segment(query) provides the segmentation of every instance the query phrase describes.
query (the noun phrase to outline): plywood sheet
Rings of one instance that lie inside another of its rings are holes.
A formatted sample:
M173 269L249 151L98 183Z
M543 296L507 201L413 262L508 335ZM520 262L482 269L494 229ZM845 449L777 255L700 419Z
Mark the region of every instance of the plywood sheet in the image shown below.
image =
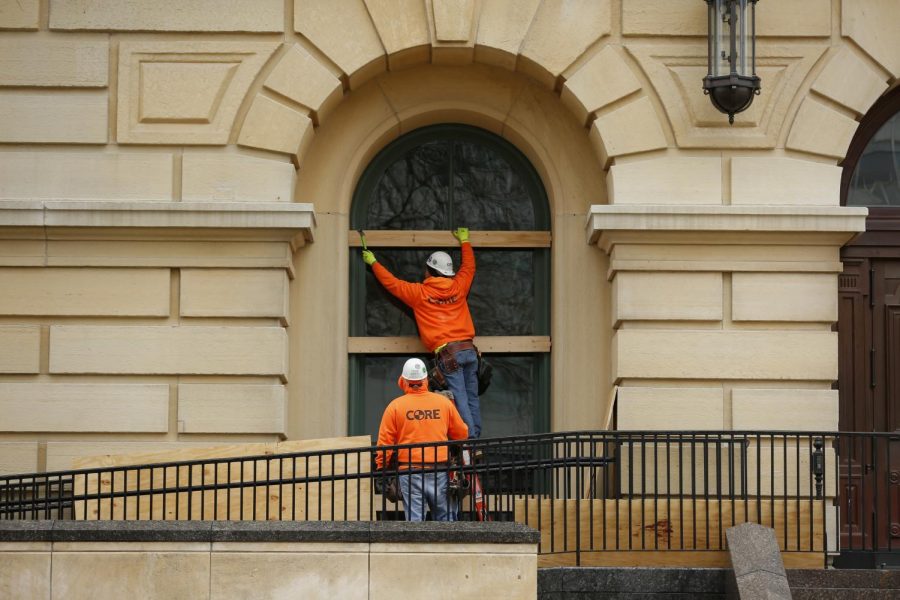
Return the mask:
M371 482L367 475L370 469L369 436L285 442L274 444L247 444L130 455L92 457L76 461L80 467L119 467L135 465L134 469L94 473L76 479L74 486L76 496L87 495L87 499L75 502L74 519L183 520L369 520L369 499L371 495ZM356 448L360 451L309 456L283 456L289 454ZM213 459L227 459L214 464L181 465L177 462ZM131 492L127 496L104 497L124 490Z

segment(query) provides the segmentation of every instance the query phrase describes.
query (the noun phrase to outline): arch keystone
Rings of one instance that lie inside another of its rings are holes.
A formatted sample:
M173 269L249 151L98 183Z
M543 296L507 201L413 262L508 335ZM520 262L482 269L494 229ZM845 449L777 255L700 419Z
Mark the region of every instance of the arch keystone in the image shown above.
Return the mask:
M388 66L392 71L429 61L430 55L430 37L425 4L422 0L365 0L365 3L388 57Z
M475 52L475 61L505 68L511 70L515 70L519 49L542 0L494 0L483 4L478 22Z

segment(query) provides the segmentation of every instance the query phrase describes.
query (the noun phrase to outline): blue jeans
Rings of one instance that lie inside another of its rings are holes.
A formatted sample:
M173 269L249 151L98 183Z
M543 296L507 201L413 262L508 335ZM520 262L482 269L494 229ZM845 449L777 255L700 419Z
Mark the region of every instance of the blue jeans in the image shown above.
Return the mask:
M443 361L439 358L437 362L454 397L454 401L459 412L469 431L469 438L479 438L481 434L481 418L479 402L477 373L478 361L476 350L468 349L457 352L454 356L458 365L455 371L449 372Z
M431 509L432 521L457 521L458 503L456 499L448 496L448 476L447 471L433 473L417 473L409 475L400 474L398 478L404 505L405 516L407 521L425 521L426 507Z

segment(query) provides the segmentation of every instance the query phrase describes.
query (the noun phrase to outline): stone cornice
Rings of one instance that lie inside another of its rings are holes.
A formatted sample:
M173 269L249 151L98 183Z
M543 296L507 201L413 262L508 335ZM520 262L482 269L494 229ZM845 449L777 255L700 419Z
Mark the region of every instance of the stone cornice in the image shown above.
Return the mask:
M0 201L0 238L71 240L75 239L106 240L138 239L147 240L268 241L290 243L294 249L312 241L316 222L313 205L308 203L237 203L109 201Z
M865 231L867 209L854 207L756 206L591 205L586 226L588 243L597 245L607 253L618 243L648 244L674 244L703 243L718 244L787 243L797 245L842 245L859 233Z

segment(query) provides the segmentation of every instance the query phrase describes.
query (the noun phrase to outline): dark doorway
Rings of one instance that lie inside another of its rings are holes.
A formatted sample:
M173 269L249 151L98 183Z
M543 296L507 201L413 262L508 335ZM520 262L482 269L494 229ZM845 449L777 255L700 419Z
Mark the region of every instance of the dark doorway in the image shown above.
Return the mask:
M863 120L845 158L842 185L842 204L869 207L866 231L842 249L843 271L839 279L839 359L840 431L894 433L898 435L875 438L846 438L839 448L841 511L841 551L900 551L900 88L894 88L878 101Z

